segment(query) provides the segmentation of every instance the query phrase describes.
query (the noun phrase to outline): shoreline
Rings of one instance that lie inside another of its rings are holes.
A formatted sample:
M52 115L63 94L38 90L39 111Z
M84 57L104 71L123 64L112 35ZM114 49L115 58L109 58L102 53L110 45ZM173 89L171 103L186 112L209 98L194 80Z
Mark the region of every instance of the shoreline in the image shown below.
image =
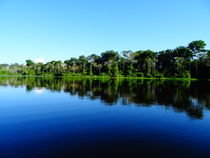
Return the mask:
M102 76L78 76L80 75L76 76L77 75L73 76L64 76L66 75L62 76L41 76L25 75L0 75L0 77L26 77L41 78L68 78L66 79L71 78L78 78L76 79L80 78L95 79L131 79L152 80L188 80L192 81L201 80L209 80L207 79L188 78L164 78L166 77L160 78L155 78L151 77L153 78L141 77L124 77L122 76L118 77Z

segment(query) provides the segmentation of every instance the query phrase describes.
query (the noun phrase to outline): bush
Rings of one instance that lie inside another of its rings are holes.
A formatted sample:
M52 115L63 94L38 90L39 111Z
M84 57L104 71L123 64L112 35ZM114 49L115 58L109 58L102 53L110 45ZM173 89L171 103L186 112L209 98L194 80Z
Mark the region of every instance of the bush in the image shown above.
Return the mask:
M100 76L109 76L105 73L100 73L99 77Z
M126 73L126 77L132 77L134 75L132 71L133 70L127 70Z
M145 76L145 77L150 78L154 77L150 74L148 72Z
M191 78L191 75L189 71L185 71L181 73L181 77L184 78Z
M144 74L139 72L137 73L135 73L134 76L137 77L144 77Z
M154 77L157 78L164 78L163 74L159 73L156 73Z

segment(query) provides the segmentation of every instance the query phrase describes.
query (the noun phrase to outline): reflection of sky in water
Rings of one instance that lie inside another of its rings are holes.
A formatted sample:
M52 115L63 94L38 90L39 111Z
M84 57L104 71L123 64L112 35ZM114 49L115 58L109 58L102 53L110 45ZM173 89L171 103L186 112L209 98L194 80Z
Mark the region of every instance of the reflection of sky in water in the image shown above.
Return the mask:
M110 80L105 81L89 80L67 80L42 78L9 78L0 80L0 85L6 85L9 81L9 86L0 86L0 157L7 158L19 158L38 157L53 158L56 154L58 158L67 157L104 157L129 157L193 157L210 158L210 153L209 147L210 145L210 111L207 109L210 95L210 83L202 81L189 82L189 81L178 82L172 81L126 80L122 81ZM165 110L161 107L168 108Z
M34 91L36 95L40 95L44 93L44 89L42 88L34 88Z
M202 120L190 120L184 113L177 113L170 109L166 111L156 106L142 106L140 108L131 102L131 106L122 106L120 101L116 102L116 106L106 106L105 102L98 100L92 100L87 97L82 99L77 95L66 95L66 93L53 93L45 88L34 88L32 93L25 93L25 87L20 87L16 88L7 86L9 87L0 90L0 96L5 96L1 100L4 106L0 105L0 154L5 158L33 157L32 155L39 157L54 158L53 154L63 157L85 157L96 153L98 158L102 154L112 155L106 157L130 157L140 156L145 157L149 154L150 157L156 157L156 155L163 157L193 157L193 155L204 158L208 156L210 143L210 128L209 123L210 117L209 112L205 110L205 114ZM198 102L192 97L189 99L196 104ZM42 95L37 97L37 93ZM12 95L15 97L8 97ZM149 151L155 151L154 153Z

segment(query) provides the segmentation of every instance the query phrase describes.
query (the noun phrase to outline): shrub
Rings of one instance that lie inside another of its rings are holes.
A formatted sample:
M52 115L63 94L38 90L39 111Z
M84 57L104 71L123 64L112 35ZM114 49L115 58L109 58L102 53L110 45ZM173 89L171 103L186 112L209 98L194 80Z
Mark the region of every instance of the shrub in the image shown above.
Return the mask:
M185 71L181 73L181 77L184 78L191 78L191 75L189 71Z
M145 77L150 78L154 77L150 74L148 72L145 76Z
M154 77L157 78L164 78L163 74L159 73L156 73Z
M134 74L136 78L137 77L144 77L144 74L140 72L138 72Z

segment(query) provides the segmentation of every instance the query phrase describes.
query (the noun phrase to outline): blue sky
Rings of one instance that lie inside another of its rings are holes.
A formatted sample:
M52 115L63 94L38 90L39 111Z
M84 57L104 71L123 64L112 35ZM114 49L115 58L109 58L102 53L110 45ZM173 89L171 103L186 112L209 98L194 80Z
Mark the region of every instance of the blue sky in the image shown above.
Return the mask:
M42 58L46 61L55 60L63 60L82 55L89 55L93 53L99 54L107 50L115 50L120 52L124 50L142 50L149 49L157 51L169 48L174 49L176 46L185 45L194 40L204 40L210 49L210 0L0 0L0 63L24 63L26 59L30 59L34 60L38 58Z

